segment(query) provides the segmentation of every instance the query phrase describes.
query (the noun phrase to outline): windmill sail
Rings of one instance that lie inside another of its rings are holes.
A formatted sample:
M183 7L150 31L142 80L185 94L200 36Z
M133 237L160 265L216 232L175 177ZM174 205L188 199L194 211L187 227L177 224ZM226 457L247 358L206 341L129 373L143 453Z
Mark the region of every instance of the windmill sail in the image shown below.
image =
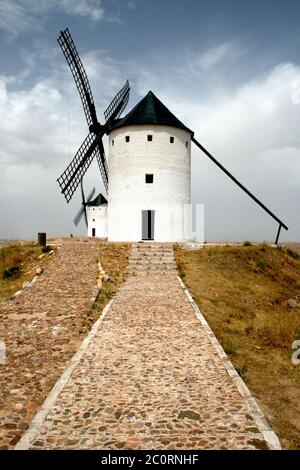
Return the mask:
M90 133L86 138L77 152L75 156L64 172L62 174L57 180L66 199L68 203L69 202L81 181L84 175L92 162L98 148L98 142L100 137L98 137L94 134Z
M112 121L118 117L126 107L129 97L129 82L127 81L123 87L117 94L105 112L106 125L102 126L98 121L93 97L88 78L68 28L61 32L58 41L72 74L83 105L85 115L89 128L90 133L85 140L79 149L74 158L62 175L57 180L68 203L69 202L94 158L96 157L105 189L108 191L108 168L102 138L107 132Z
M87 122L89 126L97 124L97 119L95 107L92 93L88 79L84 68L76 48L69 31L68 28L64 31L62 31L58 39L58 42L66 59L71 71L83 105L84 111L86 118Z
M119 91L111 102L110 104L104 112L106 123L105 125L108 126L112 121L116 119L121 115L127 104L129 99L130 89L129 83L128 80L127 80L123 88Z

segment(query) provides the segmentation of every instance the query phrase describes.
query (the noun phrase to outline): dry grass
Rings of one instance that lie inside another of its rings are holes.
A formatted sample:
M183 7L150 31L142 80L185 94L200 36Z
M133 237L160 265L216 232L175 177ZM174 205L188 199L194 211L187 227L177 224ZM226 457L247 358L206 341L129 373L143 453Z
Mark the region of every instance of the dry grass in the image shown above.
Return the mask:
M176 247L176 257L179 270L183 279L210 325L236 368L258 400L268 419L274 428L285 448L300 449L300 366L295 366L291 360L291 344L293 340L300 339L300 307L289 308L287 299L299 296L300 302L300 261L294 253L283 249L272 248L266 245L244 246L205 247L201 250L193 251L185 251Z
M101 312L104 307L115 294L121 285L125 280L127 276L127 271L128 259L131 249L131 244L127 243L122 243L100 242L99 255L99 260L103 268L110 278L109 281L103 281L97 300L88 314L88 318L83 326L83 332L88 331L93 323L99 316L99 312Z
M42 253L42 248L39 246L31 242L27 242L25 243L17 243L0 247L0 301L10 298L15 292L22 288L23 283L26 281L31 281L36 274L35 270L38 265L44 267L51 257L47 253L40 261L38 258ZM5 271L9 270L12 268L18 268L19 274L11 277L5 278Z

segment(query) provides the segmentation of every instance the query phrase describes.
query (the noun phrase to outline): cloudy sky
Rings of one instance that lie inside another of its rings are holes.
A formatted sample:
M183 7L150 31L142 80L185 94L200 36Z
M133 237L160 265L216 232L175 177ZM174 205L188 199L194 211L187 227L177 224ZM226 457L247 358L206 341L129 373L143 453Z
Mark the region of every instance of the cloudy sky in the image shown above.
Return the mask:
M75 230L72 221L81 203L79 191L68 206L61 194L56 180L72 158L88 132L79 97L72 78L56 40L60 30L69 27L89 77L100 121L110 101L128 77L131 85L131 96L127 112L151 89L194 133L197 139L278 216L290 227L288 232L282 231L282 240L300 241L300 3L296 0L150 0L0 0L0 238L33 238L40 230L52 235L82 234L86 231L83 224ZM192 155L193 201L205 204L205 233L208 240L274 240L277 224L227 178L220 170L195 148ZM86 193L95 185L98 192L103 189L96 165L90 168L85 181Z

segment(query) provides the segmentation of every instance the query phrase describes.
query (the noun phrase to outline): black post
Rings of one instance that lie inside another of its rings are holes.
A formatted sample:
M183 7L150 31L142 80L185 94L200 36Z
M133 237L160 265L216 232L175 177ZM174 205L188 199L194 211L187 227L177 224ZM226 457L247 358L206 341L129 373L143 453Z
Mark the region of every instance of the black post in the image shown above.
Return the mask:
M275 242L275 245L279 244L278 243L280 233L282 225L280 223L279 226Z
M38 233L38 244L42 246L46 246L46 233Z

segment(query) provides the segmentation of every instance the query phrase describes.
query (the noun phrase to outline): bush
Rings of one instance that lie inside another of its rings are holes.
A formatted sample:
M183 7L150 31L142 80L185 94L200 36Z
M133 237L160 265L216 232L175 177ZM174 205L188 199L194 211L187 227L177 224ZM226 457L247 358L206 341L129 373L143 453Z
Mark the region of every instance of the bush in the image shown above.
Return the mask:
M256 264L258 268L263 269L265 267L265 263L264 259L261 258L257 260Z
M244 365L240 367L235 368L237 369L236 370L240 377L243 379L245 378L245 375L247 371L247 367Z
M21 271L19 266L14 266L4 271L3 275L3 279L17 278L20 277Z
M299 254L292 250L288 248L286 250L287 255L288 255L294 259L298 260L300 258Z
M53 249L51 245L46 245L46 246L42 248L42 252L44 253L48 253L49 252Z
M243 246L252 246L252 243L249 241L245 241L243 244Z
M237 352L237 348L236 347L230 340L223 340L221 344L226 354L230 355L231 354L235 354Z

